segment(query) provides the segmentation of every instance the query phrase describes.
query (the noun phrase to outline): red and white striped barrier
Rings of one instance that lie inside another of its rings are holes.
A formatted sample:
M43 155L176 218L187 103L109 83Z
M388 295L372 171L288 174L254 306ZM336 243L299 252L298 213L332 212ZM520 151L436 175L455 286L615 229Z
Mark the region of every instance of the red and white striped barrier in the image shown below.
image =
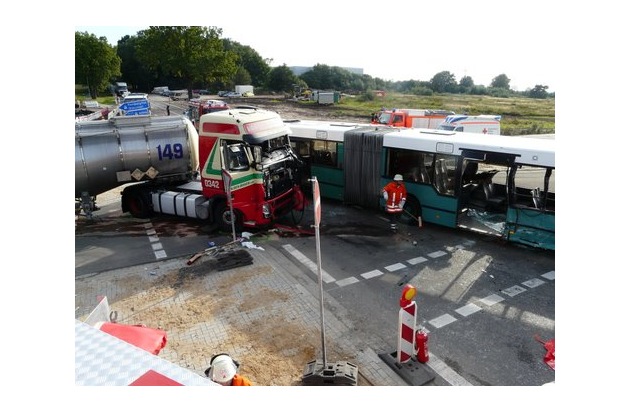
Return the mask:
M412 301L409 305L402 307L399 311L398 345L397 354L397 361L400 363L408 362L414 354L415 342L414 343L415 336L414 332L416 323L416 303Z

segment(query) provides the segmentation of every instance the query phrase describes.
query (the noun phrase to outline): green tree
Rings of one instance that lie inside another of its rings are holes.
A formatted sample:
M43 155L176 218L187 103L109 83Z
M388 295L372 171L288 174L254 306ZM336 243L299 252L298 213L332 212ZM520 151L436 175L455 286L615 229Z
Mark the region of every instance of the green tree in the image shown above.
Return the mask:
M302 79L310 86L316 89L350 90L356 86L365 87L362 76L352 73L347 70L337 66L330 66L323 64L317 64L310 70L299 76Z
M453 92L457 92L457 83L453 74L448 71L443 71L434 75L430 81L431 87L432 90L437 93Z
M464 76L460 79L459 84L459 92L461 93L470 94L473 89L475 85L473 80L472 77L468 76Z
M150 91L154 86L158 86L158 75L160 68L153 70L148 67L139 60L136 52L138 37L126 35L117 42L116 51L122 62L121 66L122 78L128 85L131 90L139 90Z
M185 26L152 26L138 33L137 54L139 61L155 71L159 66L164 72L182 81L189 93L189 97L192 97L192 89L194 84L208 84L218 81L228 81L236 74L238 57L236 53L224 50L221 38L222 30L215 27Z
M94 99L98 96L98 92L106 90L111 79L121 75L120 69L121 61L113 47L109 45L105 37L98 38L93 34L75 32L75 84L84 84L88 87L90 96Z
M252 82L252 78L250 74L247 70L247 69L240 65L237 69L236 73L234 76L233 81L234 85L250 85L254 82Z
M234 81L235 84L251 84L257 87L263 86L267 81L270 70L270 66L254 49L249 46L242 45L229 39L224 39L223 42L225 50L235 52L239 57L239 67L241 67L247 71L250 78L249 82Z
M548 86L538 85L535 86L535 87L528 92L528 96L532 98L544 99L548 97L548 91L547 93Z
M510 88L510 83L511 79L510 79L504 74L500 74L492 79L490 87L492 88L505 89L509 90Z
M294 84L306 85L306 83L299 80L285 64L271 69L268 78L268 82L267 86L270 90L280 92L287 92L292 93Z
M471 88L474 86L474 82L471 76L464 76L460 79L459 84L459 86L463 88Z

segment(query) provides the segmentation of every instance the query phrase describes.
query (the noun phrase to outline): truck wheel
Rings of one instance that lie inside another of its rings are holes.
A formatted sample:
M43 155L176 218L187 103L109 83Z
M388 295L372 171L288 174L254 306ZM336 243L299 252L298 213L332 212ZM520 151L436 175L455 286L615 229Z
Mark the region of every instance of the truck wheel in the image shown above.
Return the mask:
M142 193L136 192L126 197L126 210L128 210L133 217L142 219L150 217L152 213L150 207L148 200Z
M226 201L220 201L215 205L214 212L214 221L218 226L221 231L232 231L232 214L230 210L229 206ZM243 221L241 214L236 209L233 214L236 216L235 225L235 231L240 232L242 231L242 227Z

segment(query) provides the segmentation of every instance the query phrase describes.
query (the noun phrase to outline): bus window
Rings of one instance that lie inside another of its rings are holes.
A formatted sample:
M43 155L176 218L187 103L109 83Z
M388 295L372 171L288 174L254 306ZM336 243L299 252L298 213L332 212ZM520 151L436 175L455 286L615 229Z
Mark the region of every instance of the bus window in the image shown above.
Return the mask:
M519 205L546 210L555 210L555 169L529 166L522 166L516 170L514 180L514 203Z
M336 142L322 141L315 141L313 145L313 150L312 165L323 165L328 166L337 167L337 146Z
M291 141L291 145L294 152L298 154L301 157L307 157L311 155L309 142L297 141Z
M455 171L457 163L457 156L444 155L440 154L436 156L435 164L434 185L439 193L447 195L454 195L455 181Z

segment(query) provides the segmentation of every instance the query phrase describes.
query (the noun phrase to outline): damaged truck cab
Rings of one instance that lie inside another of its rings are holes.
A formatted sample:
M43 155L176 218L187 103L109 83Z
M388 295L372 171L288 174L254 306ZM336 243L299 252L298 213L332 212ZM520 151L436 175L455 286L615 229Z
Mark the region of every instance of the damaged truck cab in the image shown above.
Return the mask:
M211 113L201 116L199 126L199 138L200 174L203 196L212 203L214 220L223 228L230 227L232 218L228 202L224 176L227 172L231 179L230 191L236 227L264 227L293 210L302 210L304 206L304 196L299 185L302 178L302 163L292 150L289 141L289 128L283 122L277 113L249 107L238 108Z

